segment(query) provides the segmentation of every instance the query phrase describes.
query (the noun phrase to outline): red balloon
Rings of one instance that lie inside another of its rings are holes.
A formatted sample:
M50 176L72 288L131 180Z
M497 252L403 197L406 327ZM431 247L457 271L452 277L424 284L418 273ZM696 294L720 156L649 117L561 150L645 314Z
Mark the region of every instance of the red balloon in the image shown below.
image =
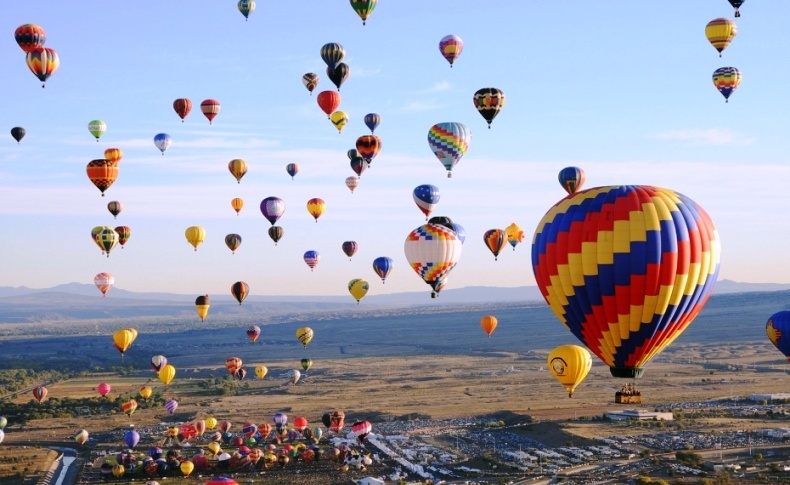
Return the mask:
M186 116L191 112L192 106L192 102L187 98L177 98L173 103L173 107L176 112L183 122Z
M326 113L328 118L339 107L341 100L340 93L333 91L322 91L317 97L317 101L320 108Z
M211 99L205 99L201 104L201 110L205 117L209 120L211 125L213 120L220 111L220 104L218 101Z

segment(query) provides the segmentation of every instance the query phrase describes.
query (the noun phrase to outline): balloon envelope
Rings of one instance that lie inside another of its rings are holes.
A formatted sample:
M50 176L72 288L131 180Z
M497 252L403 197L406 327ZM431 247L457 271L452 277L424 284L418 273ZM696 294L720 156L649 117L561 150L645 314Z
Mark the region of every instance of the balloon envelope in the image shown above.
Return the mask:
M591 356L588 350L577 345L562 345L552 350L547 359L548 367L553 376L565 387L571 398L577 385L583 381L591 368L592 362Z
M450 122L445 122L436 124L430 128L428 135L428 144L436 157L448 172L448 178L452 177L452 170L464 155L467 150L472 137L471 133L467 127L462 123Z
M790 311L781 311L772 315L768 320L766 324L766 333L769 339L778 350L784 354L788 361L790 361Z
M700 312L709 298L718 275L721 247L717 231L707 213L691 199L672 190L649 186L610 186L590 189L562 199L547 212L536 228L532 246L532 265L537 284L550 308L564 325L610 368L614 377L639 377L645 364L678 337Z
M455 35L447 35L441 39L439 43L439 48L442 55L450 64L451 68L455 60L461 55L463 48L463 42L461 38Z

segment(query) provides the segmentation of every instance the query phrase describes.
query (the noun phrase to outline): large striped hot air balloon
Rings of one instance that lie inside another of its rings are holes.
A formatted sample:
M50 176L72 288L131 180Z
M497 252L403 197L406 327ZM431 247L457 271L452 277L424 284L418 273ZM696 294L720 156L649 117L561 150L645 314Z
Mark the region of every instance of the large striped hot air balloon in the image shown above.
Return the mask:
M408 235L404 244L404 252L409 263L413 269L432 289L431 297L435 298L438 294L442 281L452 270L460 259L462 251L462 243L457 233L447 225L430 221L439 221L446 218L432 218L428 223L415 229Z
M561 322L583 343L608 366L615 377L639 377L650 360L675 340L701 311L708 299L718 275L721 249L718 233L708 214L691 199L672 190L649 186L610 186L590 189L562 199L546 213L535 231L532 246L533 273L546 302Z
M350 4L353 9L363 21L363 27L366 23L366 21L375 8L378 0L350 0Z
M727 47L737 34L737 27L734 21L726 18L716 18L708 23L705 29L705 33L708 40L719 53L721 58L723 50Z
M727 103L729 98L734 91L740 85L742 77L741 71L734 67L722 67L714 71L712 78L714 85L720 92L724 96Z
M42 83L42 88L45 88L45 83L52 74L58 69L60 62L57 52L53 49L40 46L35 46L27 51L26 60L27 65L31 71Z
M104 192L114 183L118 176L119 172L118 162L112 162L106 159L95 159L88 163L86 170L88 178L100 191L102 196L104 196Z
M377 135L363 135L358 138L356 142L356 149L359 155L367 164L369 166L380 151L382 147L382 141Z
M338 64L342 62L345 56L345 51L342 45L335 43L328 43L321 47L320 54L322 59L326 64L329 69L334 69Z

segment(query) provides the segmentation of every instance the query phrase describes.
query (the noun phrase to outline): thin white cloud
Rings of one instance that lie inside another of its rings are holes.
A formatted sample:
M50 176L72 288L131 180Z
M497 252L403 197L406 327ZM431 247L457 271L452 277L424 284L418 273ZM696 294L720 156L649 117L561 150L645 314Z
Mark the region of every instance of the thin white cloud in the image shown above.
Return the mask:
M425 91L427 93L437 93L446 91L450 90L453 86L449 82L445 81L440 82L436 83Z
M654 137L661 140L686 142L693 145L720 146L748 146L754 144L755 138L747 135L723 128L713 128L709 129L690 129L670 130L657 133Z
M445 106L441 104L435 99L426 99L428 100L413 101L393 110L395 113L411 113L435 111L441 109Z

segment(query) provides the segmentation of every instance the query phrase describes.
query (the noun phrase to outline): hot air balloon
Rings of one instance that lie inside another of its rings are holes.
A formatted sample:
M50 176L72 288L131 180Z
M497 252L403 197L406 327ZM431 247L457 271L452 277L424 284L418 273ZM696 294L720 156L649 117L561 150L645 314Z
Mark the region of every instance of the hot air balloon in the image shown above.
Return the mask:
M129 328L116 330L113 335L113 343L116 349L120 351L122 355L127 351L132 344L136 338L137 334L136 330Z
M263 199L260 205L261 214L273 225L283 216L285 209L285 204L283 200L277 197L268 197Z
M359 176L364 172L367 167L367 163L365 161L362 157L357 156L350 161L350 165L353 171Z
M571 196L581 189L586 179L586 174L581 168L575 167L566 167L561 170L558 175L558 179L560 184Z
M329 429L336 433L340 432L344 425L345 414L341 411L334 411L330 417L330 426L328 426Z
M306 264L309 266L312 272L320 260L320 255L318 251L313 250L305 251L303 258Z
M325 209L325 203L323 199L319 198L311 198L307 203L307 209L310 214L314 217L316 224L318 219L323 213Z
M256 376L260 379L264 379L268 372L268 368L263 365L259 365L255 367L255 372Z
M298 369L293 369L288 372L288 377L292 384L294 385L298 382L301 377L301 373Z
M7 418L4 416L0 416L0 430L4 429L7 426L8 422Z
M217 100L211 99L207 99L201 102L201 111L208 120L212 124L213 119L216 117L220 110L220 104Z
M356 436L359 442L364 442L366 438L371 431L372 427L371 423L367 421L358 421L353 424L352 429L353 432Z
M95 226L91 231L91 237L95 244L102 250L102 254L104 254L104 249L103 245L99 240L99 236L104 229L108 228L113 229L108 226Z
M303 358L300 362L303 369L304 369L305 373L312 367L313 363L312 359L307 358ZM296 428L296 426L297 422L295 421L294 423ZM297 430L301 431L303 430L299 430L297 427Z
M235 283L231 286L231 293L236 299L239 303L241 305L243 301L249 293L249 286L244 282L239 281Z
M182 121L183 123L186 116L191 112L192 106L192 102L187 98L179 98L173 101L173 108Z
M117 162L111 162L105 159L95 159L88 163L86 169L88 178L100 191L103 197L105 191L112 185L117 178L119 173L119 168Z
M185 460L180 463L179 468L183 475L187 477L193 472L195 468L195 464L189 460ZM240 0L240 4L243 2L248 3L252 3L254 6L254 2L251 0Z
M200 226L189 226L185 232L185 236L188 242L193 246L196 252L198 246L204 241L205 237L205 229Z
M296 338L302 343L304 347L313 339L314 335L313 330L309 327L299 327L296 332Z
M228 163L228 169L233 176L236 180L236 182L241 183L241 179L247 172L247 162L246 162L240 158L235 158Z
M15 39L19 46L26 54L35 48L43 46L46 41L46 32L41 26L34 24L25 24L18 27L15 31Z
M278 226L273 226L268 229L268 235L275 243L276 246L278 242L284 235L284 230L282 227Z
M327 118L331 120L330 115L339 107L341 100L340 93L333 91L323 91L318 94L317 98L317 102L322 111L327 114Z
M338 64L342 62L345 56L345 51L341 44L335 43L328 43L321 47L320 55L322 59L326 64L329 69L334 69Z
M495 262L497 259L499 254L505 243L506 239L506 234L504 230L498 229L490 229L485 232L483 238L485 244L495 257Z
M735 14L734 15L736 18L741 16L740 15L739 9L742 4L743 4L745 0L728 0L735 10Z
M46 397L48 393L48 391L46 387L42 386L38 386L34 388L32 392L33 396L39 403L43 401Z
M226 360L225 364L226 368L231 375L235 374L235 372L243 366L243 362L241 358L237 357L231 357ZM226 430L223 429L223 431L228 431Z
M108 211L115 217L116 219L118 214L122 211L122 206L121 202L117 201L112 201L107 204Z
M236 211L238 216L244 205L244 202L242 198L233 198L231 201L231 207Z
M718 234L708 214L690 198L671 190L649 186L611 186L593 188L562 199L548 211L537 227L532 244L533 271L539 288L552 311L567 328L609 367L614 377L638 377L642 375L644 365L679 336L704 307L718 275L721 248Z
M433 185L428 184L424 184L416 187L413 192L413 199L417 206L425 215L427 220L440 199L440 195L439 188Z
M93 120L89 122L88 127L89 132L95 137L97 142L98 142L101 136L106 132L107 126L102 120Z
M131 228L128 226L118 226L113 229L118 235L118 244L123 248L124 246L131 236Z
M256 4L254 0L239 0L238 5L238 10L245 16L245 22L248 18L249 14L255 10Z
M120 464L117 464L113 466L112 471L112 475L116 478L120 478L124 476L126 470L124 466Z
M112 228L105 226L99 233L97 237L97 244L102 248L103 252L107 254L108 258L112 249L118 244L119 240L119 236L117 232Z
M157 373L161 371L168 362L167 358L163 355L156 355L150 358L150 362L151 368Z
M727 47L737 34L737 27L734 21L726 18L717 18L707 23L705 30L705 34L708 40L719 53L721 58L723 50Z
M353 256L358 250L359 246L356 241L345 241L342 245L342 249L344 253L348 256L350 261Z
M123 151L118 148L107 148L104 152L104 158L112 162L119 163L123 156Z
M89 438L89 434L87 430L83 429L80 429L74 436L74 441L80 445L82 445L87 442Z
M196 310L199 317L203 322L206 317L210 308L210 299L208 294L197 297L195 303Z
M508 242L513 248L515 251L516 246L523 241L524 236L524 232L520 226L515 223L511 223L511 225L507 226L505 230L506 237Z
M374 134L375 130L379 125L381 121L381 116L375 113L370 113L364 116L364 121L365 125L371 130L371 134Z
M164 156L164 152L168 149L172 142L170 135L164 133L160 133L154 136L154 144L162 153Z
M14 139L19 143L26 133L26 130L22 127L13 127L11 130L11 134Z
M553 376L565 387L569 394L569 398L572 398L573 393L577 385L581 383L586 377L591 367L592 361L591 356L588 350L577 345L562 345L552 350L547 359L548 367Z
M353 160L355 158L359 157L359 154L355 147L347 151L347 156L349 160Z
M350 75L350 69L348 65L340 61L332 70L327 66L326 73L328 77L339 90L343 83L347 80Z
M235 250L241 245L242 239L240 235L236 234L228 234L225 238L225 242L227 246L232 252L232 254L235 254Z
M94 283L96 287L100 290L103 295L106 295L109 290L111 289L115 282L114 276L109 273L103 272L97 274L94 278Z
M26 53L26 63L30 70L42 83L42 88L45 88L45 83L50 76L56 71L59 66L60 62L57 52L53 49L40 46L34 46Z
M158 377L162 383L166 386L172 381L176 374L176 370L174 366L170 364L165 364L162 368L158 373Z
M348 284L348 291L357 302L359 304L361 299L366 295L369 289L369 285L368 282L362 279L352 279Z
M140 397L145 400L146 400L151 396L153 391L151 387L148 386L144 386L140 388L139 393Z
M447 35L440 40L439 47L441 53L445 59L449 62L452 68L454 62L460 55L463 49L463 42L461 38L455 35Z
M295 175L299 172L299 168L298 164L294 163L290 163L286 165L286 172L291 176L293 181Z
M500 90L496 88L482 88L475 92L473 99L473 104L483 118L487 121L489 130L491 127L491 123L505 105L506 98L504 93Z
M437 288L443 278L451 272L460 259L462 251L462 243L455 231L444 225L429 222L413 230L407 237L404 244L404 252L411 267L432 289L432 298L436 297L438 293Z
M249 326L246 332L247 336L253 343L258 339L261 334L261 329L259 326L255 325L250 325L252 326Z
M485 333L490 337L490 336L497 327L498 321L496 317L490 315L486 315L481 318L480 324Z
M217 419L213 417L210 417L206 419L206 426L208 430L214 430L214 429L217 425Z
M347 187L351 192L353 194L355 189L358 187L359 183L359 177L355 176L350 176L345 179L345 183Z
M383 256L376 258L373 262L373 268L375 273L382 279L382 283L385 283L385 281L390 272L392 271L394 263L392 258L387 257Z
M338 133L341 133L343 129L348 123L349 119L347 114L343 111L336 111L330 114L329 118L332 123L338 131Z
M715 70L712 77L714 85L725 98L725 102L728 103L728 99L741 82L742 76L740 70L734 67L723 67Z
M167 401L166 400L165 406L164 406L168 413L172 414L175 413L175 412L178 407L178 402L175 400L171 399Z
M302 77L302 84L306 87L309 92L310 90L310 95L312 95L314 90L318 85L319 78L317 74L313 72L309 72Z
M99 396L103 397L107 396L111 392L111 388L110 384L106 383L102 383L97 386L97 392L101 395Z
M429 131L428 136L428 143L430 148L448 172L448 178L452 178L452 169L460 160L466 152L472 137L471 133L466 126L460 123L450 122L445 122L434 125Z
M369 166L380 151L382 144L380 138L375 135L363 135L356 140L356 148L359 154Z
M768 320L766 326L766 333L769 339L778 350L784 354L788 361L790 361L790 311L781 311L772 315Z
M233 375L234 379L241 381L246 377L247 372L245 369L241 368L236 371Z
M363 21L363 27L366 23L366 21L375 8L378 0L350 0L350 3L353 9Z
M129 448L134 449L140 440L140 435L137 431L133 430L127 430L123 436L123 440Z

